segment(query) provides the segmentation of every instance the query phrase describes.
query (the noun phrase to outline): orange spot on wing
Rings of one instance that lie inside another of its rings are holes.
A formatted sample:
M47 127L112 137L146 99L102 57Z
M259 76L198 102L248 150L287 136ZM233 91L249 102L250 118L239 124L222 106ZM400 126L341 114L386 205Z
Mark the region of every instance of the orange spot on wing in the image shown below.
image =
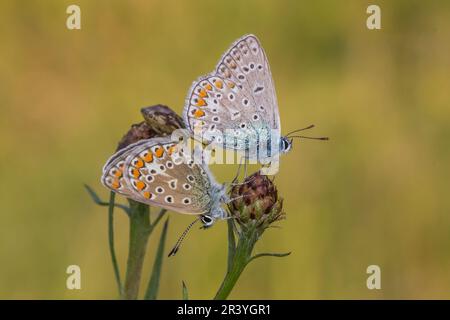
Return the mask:
M223 88L223 84L222 81L218 80L214 83L215 85L218 89L222 89Z
M143 193L143 195L145 198L150 199L152 195L150 192L146 191Z
M199 93L199 95L202 99L203 98L207 96L207 93L205 89L201 89Z
M155 149L155 153L156 157L161 158L163 156L164 152L164 151L163 147L159 147Z
M199 118L205 115L205 112L199 109L197 109L194 113L194 117L197 118Z
M144 166L144 163L142 159L140 158L136 158L135 165L136 168L140 168Z
M115 171L114 176L118 178L120 178L122 175L122 171L119 169Z
M228 87L232 89L235 87L235 83L230 81L230 82L227 83Z
M136 183L136 187L139 191L143 190L146 186L146 184L145 183L141 181L137 181Z
M134 168L132 171L132 175L136 178L138 178L140 175L140 173L138 169Z
M168 152L169 155L173 155L171 154L176 150L174 149L176 148L174 144L173 146L169 147Z
M143 160L148 163L151 163L153 160L153 155L149 150L148 153L144 155Z
M210 85L209 83L205 85L205 89L209 91L213 90L212 89L211 83Z
M199 98L196 104L196 106L203 107L201 106L206 106L207 104L204 99L200 98Z
M112 188L114 189L118 189L120 187L120 183L118 179L114 179L111 185Z

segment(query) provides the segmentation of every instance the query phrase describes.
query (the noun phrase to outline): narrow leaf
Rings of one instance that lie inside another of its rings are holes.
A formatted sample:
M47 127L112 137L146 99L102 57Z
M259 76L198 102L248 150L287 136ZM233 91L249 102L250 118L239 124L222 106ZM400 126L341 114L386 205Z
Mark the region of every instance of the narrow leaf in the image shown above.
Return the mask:
M235 257L236 246L236 242L234 234L234 226L232 218L227 220L228 230L228 253L227 270L230 271L233 263L234 255Z
M254 256L249 259L247 263L249 263L254 260L258 258L266 256L277 257L283 257L287 256L291 254L291 252L287 252L289 253L261 253Z
M120 271L115 252L114 239L114 209L115 193L110 191L110 196L108 212L108 232L109 248L112 262L116 281L118 288L119 296L121 296L123 289L120 277Z
M182 281L182 299L185 300L189 300L188 295L188 290L184 281Z
M155 257L152 273L147 289L144 299L147 300L156 300L159 287L159 282L161 273L163 258L164 247L166 239L168 224L169 219L167 219L164 224L159 243L157 251Z
M104 206L110 206L110 202L108 202L102 201L99 197L91 187L85 184L85 187L92 199L97 205ZM130 211L128 207L124 205L120 204L117 204L113 203L113 206L119 208L123 210L129 215L130 213Z

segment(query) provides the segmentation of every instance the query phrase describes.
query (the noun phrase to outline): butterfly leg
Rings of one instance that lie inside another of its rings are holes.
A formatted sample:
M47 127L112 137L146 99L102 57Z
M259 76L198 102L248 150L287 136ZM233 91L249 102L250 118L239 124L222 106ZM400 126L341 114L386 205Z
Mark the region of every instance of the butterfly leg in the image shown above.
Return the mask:
M231 185L235 185L235 184L239 177L242 164L242 161L244 157L241 157L239 163L238 169L236 175L233 180L232 179Z
M248 177L247 172L247 166L248 164L247 160L249 159L245 158L244 159L244 179L246 179Z

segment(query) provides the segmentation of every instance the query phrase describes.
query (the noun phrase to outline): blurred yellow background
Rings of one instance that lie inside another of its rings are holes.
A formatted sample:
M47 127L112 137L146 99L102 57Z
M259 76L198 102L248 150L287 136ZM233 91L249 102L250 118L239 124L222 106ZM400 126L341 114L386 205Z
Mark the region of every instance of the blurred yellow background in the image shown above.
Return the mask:
M318 127L309 133L331 136L331 142L296 141L292 152L284 156L276 182L284 201L287 220L280 222L281 229L269 229L258 243L257 252L293 252L288 258L263 258L249 265L229 298L246 299L450 298L450 75L450 3L446 1L244 1L7 1L0 1L0 139L1 143L0 162L0 298L115 299L117 295L107 244L107 211L92 202L82 185L88 183L106 200L109 193L99 182L102 167L131 123L141 122L140 107L162 103L181 113L186 93L193 79L212 71L224 50L237 38L251 32L260 38L270 62L278 96L283 133L314 123ZM212 299L222 280L226 266L226 223L219 223L208 231L193 230L178 255L164 261L159 298L181 299L181 280L186 281L191 298ZM116 215L116 246L123 273L128 245L128 220L119 210ZM170 248L192 217L171 213L166 250ZM82 267L82 290L66 290L66 267L72 263ZM82 29L71 31L66 28L66 7L72 3L81 6ZM379 4L382 14L382 29L373 31L366 29L367 5ZM366 267L373 264L381 266L382 290L370 290L366 287ZM143 275L149 277L161 225L151 238ZM229 181L235 173L236 166L213 167L219 182Z

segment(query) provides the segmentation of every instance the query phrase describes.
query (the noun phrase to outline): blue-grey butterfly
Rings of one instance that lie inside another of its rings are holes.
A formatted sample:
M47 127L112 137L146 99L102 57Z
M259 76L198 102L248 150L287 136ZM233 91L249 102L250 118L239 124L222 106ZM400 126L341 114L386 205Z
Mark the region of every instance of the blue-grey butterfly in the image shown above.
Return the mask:
M198 215L205 228L210 226L218 219L226 219L226 211L220 206L228 200L225 186L217 183L205 162L198 161L183 144L173 142L169 136L141 140L118 151L108 160L104 167L101 182L108 188L115 192L142 203L157 206L185 214Z
M194 137L207 143L212 143L236 150L245 152L245 157L259 160L264 163L270 162L270 158L281 153L287 152L291 149L293 137L288 137L292 133L311 128L312 126L292 132L284 137L280 135L280 120L275 90L269 64L265 53L257 37L250 34L242 37L235 42L231 46L223 55L213 72L196 80L188 91L183 114L186 126L190 129ZM264 152L260 152L263 145L265 146ZM327 138L316 138L323 140Z

